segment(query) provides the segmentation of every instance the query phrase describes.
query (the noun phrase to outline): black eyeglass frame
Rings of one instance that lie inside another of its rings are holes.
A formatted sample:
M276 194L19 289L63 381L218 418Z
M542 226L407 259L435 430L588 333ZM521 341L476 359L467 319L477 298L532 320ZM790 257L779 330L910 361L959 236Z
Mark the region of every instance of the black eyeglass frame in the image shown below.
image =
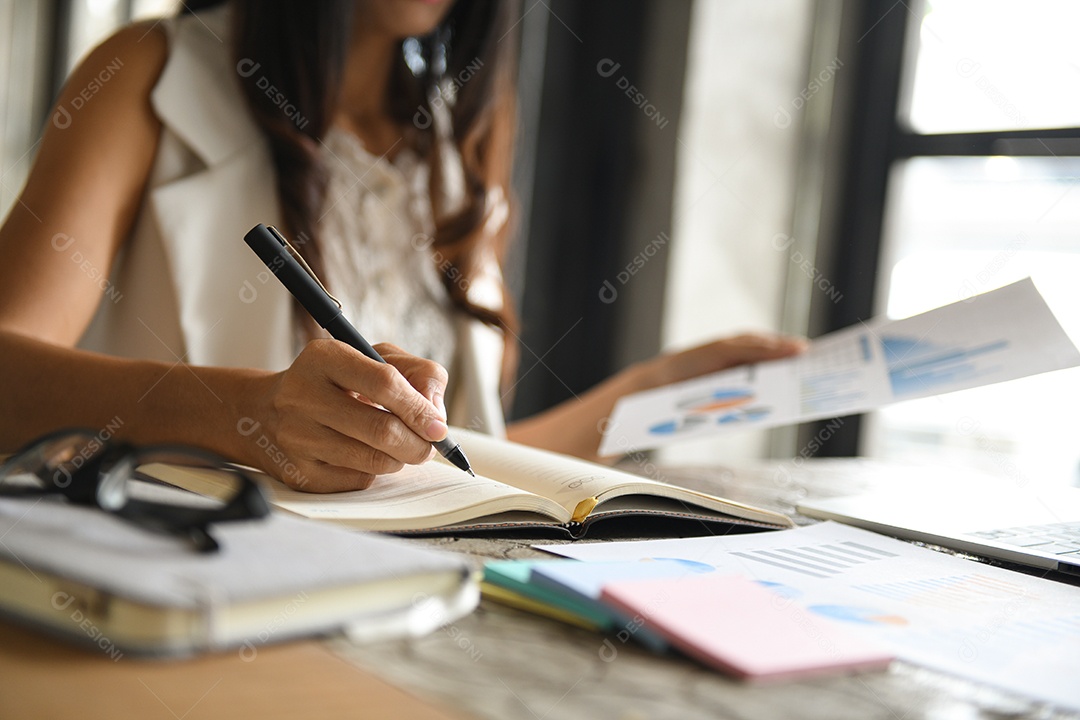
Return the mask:
M0 497L30 497L60 494L75 505L95 507L150 530L189 538L199 552L216 552L220 547L208 530L210 524L222 522L257 519L270 514L270 507L260 487L244 470L213 453L192 447L170 444L137 445L124 441L102 440L95 431L79 428L64 428L36 438L0 464ZM170 484L152 476L139 472L140 460L172 455L235 476L239 483L236 494L220 507L200 508L136 499L128 496L125 489L129 479L137 479L158 485ZM32 453L45 451L51 443L59 443L70 438L74 443L84 439L87 444L96 443L98 447L89 454L79 453L85 460L76 467L51 466L42 458L37 469L29 471L43 484L39 488L4 484L4 480L11 471L32 458Z

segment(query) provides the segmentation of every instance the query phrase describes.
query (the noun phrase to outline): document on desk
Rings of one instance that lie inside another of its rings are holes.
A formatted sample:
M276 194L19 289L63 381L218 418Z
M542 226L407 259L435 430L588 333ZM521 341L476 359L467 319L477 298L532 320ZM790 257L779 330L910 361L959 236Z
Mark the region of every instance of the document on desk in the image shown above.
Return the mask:
M614 408L600 447L600 454L607 456L665 445L682 440L748 428L766 428L863 412L895 402L947 393L1080 365L1080 354L1029 278L999 289L901 320L875 319L819 338L800 356L737 368L624 397Z
M916 546L856 528L827 522L804 528L764 534L632 542L536 546L541 550L585 561L673 559L753 579L795 607L839 623L875 641L905 660L1007 689L1073 709L1080 709L1080 685L1075 676L1080 661L1080 588L1017 573Z

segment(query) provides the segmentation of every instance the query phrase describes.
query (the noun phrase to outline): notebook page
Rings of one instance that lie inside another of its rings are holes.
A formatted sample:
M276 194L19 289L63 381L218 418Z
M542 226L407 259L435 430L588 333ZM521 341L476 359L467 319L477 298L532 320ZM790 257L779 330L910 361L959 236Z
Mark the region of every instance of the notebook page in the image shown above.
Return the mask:
M324 494L317 494L294 490L266 475L257 475L271 503L280 508L304 517L341 523L351 527L374 530L412 530L429 529L473 519L495 513L517 510L537 512L558 522L568 522L567 512L553 501L484 477L472 477L440 460L417 466L408 466L394 474L377 476L371 485L363 490ZM152 474L184 487L204 486L212 471L197 471L170 466L156 466Z

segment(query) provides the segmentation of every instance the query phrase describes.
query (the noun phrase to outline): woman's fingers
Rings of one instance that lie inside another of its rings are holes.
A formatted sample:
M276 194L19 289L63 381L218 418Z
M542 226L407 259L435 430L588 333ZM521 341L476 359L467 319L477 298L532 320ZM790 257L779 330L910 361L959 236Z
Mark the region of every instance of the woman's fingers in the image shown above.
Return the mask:
M758 334L745 334L714 342L694 349L706 355L714 355L716 364L726 367L785 357L805 350L807 343L804 339L789 336Z
M303 427L292 427L280 436L281 447L296 448L295 453L304 453L295 460L298 472L280 478L290 486L303 491L322 493L366 489L376 476L400 471L405 463L367 444L316 423L311 423Z
M315 461L304 461L298 464L299 471L294 476L281 478L285 483L294 489L306 492L325 494L330 493L363 490L369 487L376 477L374 474L331 465Z
M443 439L448 432L446 424L435 405L412 384L389 358L386 363L380 363L365 356L347 345L333 341L324 341L332 344L319 359L324 361L323 371L333 384L345 391L354 392L381 406L406 425L413 433L430 442ZM379 420L379 429L394 433L397 428L393 422L386 418ZM432 383L433 369L417 376L427 389ZM409 362L408 369L414 373L419 373L417 362ZM404 358L399 354L390 354L394 362L404 362ZM389 441L401 441L403 437L396 434ZM420 363L427 363L437 368L437 364L417 358ZM440 387L445 387L445 380Z
M311 399L311 405L307 413L314 421L344 437L367 445L404 464L420 464L432 458L433 448L430 441L418 435L399 418L389 412L357 399L335 385L327 383Z
M446 419L444 398L448 377L447 371L440 365L430 360L409 354L398 347L388 343L381 343L374 347L387 362L397 368L404 378L417 390L436 407L442 419Z
M806 349L807 343L803 338L757 333L748 333L715 341L679 352L659 356L652 361L650 386L659 386L681 381L740 365L782 358L799 353Z
M405 464L420 464L434 457L433 441L446 437L447 429L443 414L432 398L438 400L445 391L446 373L438 364L412 356L392 346L385 346L387 363L375 361L337 341L319 340L309 343L289 369L277 375L267 402L267 419L263 423L284 460L277 463L270 455L260 460L265 469L294 488L315 492L330 492L366 488L376 475L396 472Z

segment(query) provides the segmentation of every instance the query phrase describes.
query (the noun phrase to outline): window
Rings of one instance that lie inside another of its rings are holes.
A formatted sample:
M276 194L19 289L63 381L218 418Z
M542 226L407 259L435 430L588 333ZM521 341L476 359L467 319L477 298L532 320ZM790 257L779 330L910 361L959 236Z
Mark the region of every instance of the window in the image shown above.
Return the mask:
M909 5L871 2L873 12L861 19L866 34L860 42L877 46L863 51L886 80L893 98L877 100L878 121L886 125L884 149L876 161L863 163L861 182L881 188L880 200L842 211L857 219L847 227L878 228L875 250L862 254L863 272L874 267L876 284L863 285L863 298L871 312L903 317L1032 276L1067 331L1080 342L1080 47L1071 35L1080 22L1080 5L1062 0L1036 0L1024 3L971 0L927 0ZM874 413L861 427L856 445L862 454L886 458L974 465L1029 486L1080 483L1080 368L899 405Z
M19 194L29 172L48 110L67 75L82 57L118 27L129 20L173 14L179 3L175 0L73 0L56 3L8 3L0 7L0 110L0 218L5 216Z

